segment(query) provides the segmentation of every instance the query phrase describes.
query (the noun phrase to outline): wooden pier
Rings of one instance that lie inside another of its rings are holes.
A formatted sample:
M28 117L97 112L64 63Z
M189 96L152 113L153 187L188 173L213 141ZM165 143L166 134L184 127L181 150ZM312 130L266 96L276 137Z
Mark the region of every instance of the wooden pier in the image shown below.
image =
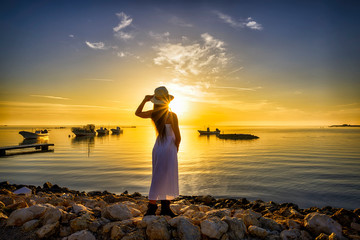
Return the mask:
M10 146L0 147L0 156L4 156L6 155L6 151L18 149L35 148L36 150L41 149L41 151L49 151L49 146L54 146L54 144L49 143L45 143L43 144L32 144L22 145Z

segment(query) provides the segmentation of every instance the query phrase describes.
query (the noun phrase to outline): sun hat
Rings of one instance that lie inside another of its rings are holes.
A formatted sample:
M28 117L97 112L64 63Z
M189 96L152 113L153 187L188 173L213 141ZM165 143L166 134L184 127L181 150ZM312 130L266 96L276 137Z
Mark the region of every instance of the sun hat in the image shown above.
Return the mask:
M174 98L174 96L168 94L168 90L164 86L160 86L154 90L154 95L152 99L151 100L152 103L162 105L170 103Z

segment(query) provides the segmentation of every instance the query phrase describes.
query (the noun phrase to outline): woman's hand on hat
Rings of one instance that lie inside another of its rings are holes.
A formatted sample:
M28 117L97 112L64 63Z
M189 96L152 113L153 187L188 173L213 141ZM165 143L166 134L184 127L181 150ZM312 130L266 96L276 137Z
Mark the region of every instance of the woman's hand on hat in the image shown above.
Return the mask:
M146 100L146 102L151 100L153 97L153 95L146 95L144 99L145 102Z

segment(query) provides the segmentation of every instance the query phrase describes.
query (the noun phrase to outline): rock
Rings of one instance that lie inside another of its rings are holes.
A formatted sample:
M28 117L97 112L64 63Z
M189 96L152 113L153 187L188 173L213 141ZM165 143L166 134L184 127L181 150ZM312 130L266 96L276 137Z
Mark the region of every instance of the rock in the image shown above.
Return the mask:
M100 227L105 225L109 223L111 221L105 218L99 218L101 219L96 219L96 220L90 223L88 227L90 231L94 232L98 232L97 231Z
M343 226L351 227L351 223L356 222L360 223L360 219L354 212L346 210L342 208L335 213L330 217L339 223Z
M111 240L120 240L124 235L125 237L125 234L121 228L120 226L116 225L112 227L110 237Z
M145 240L146 238L144 231L141 229L137 229L139 230L130 233L123 237L121 240Z
M208 206L204 205L200 205L198 206L199 210L200 211L201 211L205 213L209 211L211 208Z
M33 212L30 211L29 208L22 208L24 209L19 209L12 212L8 218L7 221L7 226L20 226L24 224L26 222L30 220L34 219L35 216L34 216Z
M55 223L59 221L62 215L62 213L63 211L57 208L53 207L48 207L42 219L43 221L43 225L45 225Z
M315 238L315 240L329 240L329 235L322 233L320 235Z
M306 231L305 230L301 230L301 234L300 239L303 240L312 240L313 239L311 235Z
M78 217L70 221L70 226L73 232L84 230L88 228L90 223L92 220L91 216L87 213L88 214L85 214L80 217Z
M204 220L200 225L201 227L201 233L211 238L220 239L223 234L228 230L228 225L227 223L222 221L217 217L212 217L212 218Z
M60 237L65 237L69 236L72 232L71 231L71 227L67 226L60 225L59 234Z
M259 218L261 217L261 214L253 211L249 209L245 210L238 210L234 213L234 217L240 218L243 219L244 222L247 227L251 226L251 225L255 226L259 226L260 227L261 225L258 219Z
M177 224L177 232L180 239L181 240L200 240L201 238L200 228L199 227L192 224L188 219L184 218L180 218Z
M296 229L292 229L288 230L285 230L280 233L280 236L282 240L295 240L300 239L301 234L300 230Z
M244 223L242 219L239 219L234 217L232 218L228 216L226 216L221 220L227 223L229 228L228 229L227 233L228 237L229 240L232 240L243 239L247 233L246 225Z
M119 203L115 203L104 208L101 213L101 216L107 218L111 220L121 220L130 219L132 216L130 210L125 204Z
M81 230L83 231L79 231L74 233L67 238L67 240L96 240L95 236L89 231L87 230Z
M301 227L301 223L297 221L291 219L287 219L286 221L286 225L290 228L288 229L300 229Z
M0 212L0 219L6 219L4 220L8 219L8 215L7 217L4 213Z
M137 217L141 215L141 211L133 207L129 207L130 212L132 217Z
M43 188L46 189L50 189L53 185L49 182L45 182L43 185Z
M261 224L261 226L262 228L267 229L271 231L276 231L281 232L282 228L283 227L274 220L269 218L264 217L260 217L259 220Z
M252 225L248 227L248 230L251 235L257 237L261 239L264 239L268 234L268 232L264 229L257 226L254 226Z
M329 239L330 240L340 240L340 239L335 233L331 233L333 234L330 234Z
M307 229L312 232L316 235L318 235L321 233L331 234L333 232L337 235L341 237L342 237L342 226L337 222L328 216L324 214L320 214L316 212L314 212L307 215L306 214L305 220L305 224L304 224Z
M230 210L225 208L226 209L221 209L211 210L206 212L206 217L209 218L213 217L215 216L220 218L220 219L226 216L230 216L231 215L231 211Z
M4 205L6 206L11 205L16 203L14 199L10 196L6 196L1 198L2 203L6 204Z
M30 231L31 231L38 227L40 223L40 221L36 219L32 220L31 220L27 222L22 225L22 229L27 232Z
M31 196L32 192L32 190L26 187L23 187L19 189L13 192L13 193L18 195L19 194L24 194L26 196Z
M210 205L215 202L216 202L216 199L213 197L209 195L205 195L207 196L200 196L196 197L196 201L201 202L204 204L209 205Z
M4 208L5 206L5 205L1 200L0 202L0 209Z
M90 210L88 208L81 204L77 204L75 202L72 206L72 209L75 214L78 214L82 212L90 212Z
M146 230L146 235L148 236L149 240L169 240L172 238L168 229L168 225L165 219L166 218L160 217L162 218L159 218L150 222L148 222Z
M40 238L47 238L55 234L57 231L59 227L59 222L55 222L57 223L49 224L45 225L41 227L41 228L36 231L36 235Z
M179 213L180 215L181 206L178 204L171 204L170 207L173 212L178 215Z
M352 222L351 224L351 228L359 232L360 232L360 224Z

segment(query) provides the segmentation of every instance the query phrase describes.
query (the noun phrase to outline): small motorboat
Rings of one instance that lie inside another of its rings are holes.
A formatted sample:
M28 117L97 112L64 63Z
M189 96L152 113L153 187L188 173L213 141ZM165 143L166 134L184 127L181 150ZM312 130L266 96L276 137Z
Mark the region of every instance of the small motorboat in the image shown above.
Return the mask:
M96 130L99 136L100 135L105 135L109 134L109 130L107 128L99 127L101 128Z
M221 139L225 139L238 140L245 140L258 139L259 137L254 135L248 134L218 134L217 137Z
M113 135L114 134L118 134L123 133L123 130L119 127L114 128L116 129L111 129Z
M34 132L24 131L20 131L19 134L23 136L26 139L35 139L40 137L44 137L48 136L48 130L44 129L46 130L37 130Z
M95 136L96 134L95 129L95 125L91 124L89 124L83 127L74 127L72 128L72 132L77 136L79 137L84 136Z
M200 134L201 135L215 135L220 134L220 131L217 127L215 131L210 131L210 127L209 129L208 127L206 131L202 130L198 130L198 131Z

